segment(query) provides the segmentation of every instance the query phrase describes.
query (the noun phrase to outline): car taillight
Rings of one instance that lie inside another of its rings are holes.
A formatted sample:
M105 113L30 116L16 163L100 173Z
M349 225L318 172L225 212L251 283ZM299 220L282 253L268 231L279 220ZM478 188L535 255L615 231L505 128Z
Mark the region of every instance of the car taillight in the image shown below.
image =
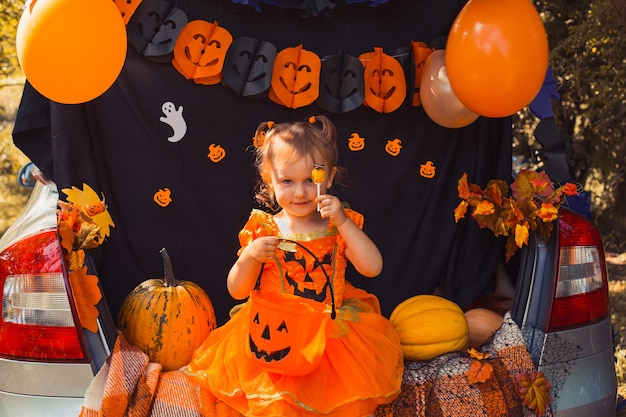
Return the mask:
M582 217L567 210L562 210L559 217L559 255L556 286L553 298L548 331L564 330L590 324L606 318L609 314L610 309L606 267L603 246L599 232L591 223Z
M82 337L75 323L63 272L60 247L57 238L56 231L52 230L29 237L13 244L0 253L0 299L2 303L2 315L0 321L0 357L16 359L44 360L85 361L82 345Z

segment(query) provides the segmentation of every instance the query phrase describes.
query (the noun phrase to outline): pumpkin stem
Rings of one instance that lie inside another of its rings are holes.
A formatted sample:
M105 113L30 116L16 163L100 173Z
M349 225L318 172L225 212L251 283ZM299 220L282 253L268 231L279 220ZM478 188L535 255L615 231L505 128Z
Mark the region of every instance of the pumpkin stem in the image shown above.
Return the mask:
M159 251L162 255L164 270L164 277L165 285L168 287L172 286L176 286L176 282L173 271L172 263L170 258L165 248L163 248Z

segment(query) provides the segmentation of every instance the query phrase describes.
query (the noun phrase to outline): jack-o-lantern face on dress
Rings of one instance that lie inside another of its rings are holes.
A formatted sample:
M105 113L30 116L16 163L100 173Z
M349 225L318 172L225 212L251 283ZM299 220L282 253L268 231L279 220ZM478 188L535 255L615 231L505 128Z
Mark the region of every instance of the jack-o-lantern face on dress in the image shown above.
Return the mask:
M269 97L272 101L290 108L297 108L312 104L317 98L319 94L319 89L321 62L318 56L314 53L304 49L300 45L296 47L286 48L277 54L273 69L271 86L269 92Z
M330 320L330 312L325 305L293 295L270 292L261 292L253 291L250 296L250 305L248 331L248 351L252 360L260 367L270 372L287 375L303 375L312 371L318 364L324 352L328 320Z
M320 88L319 97L317 102L319 106L331 112L340 114L348 112L357 108L362 104L364 95L363 68L358 58L342 53L325 58L321 65Z
M375 48L374 52L371 52L360 55L359 58L365 67L364 72L365 93L364 100L364 104L381 113L388 113L397 110L405 100L407 87L403 68L399 62L391 56L383 53L382 48Z
M239 94L246 97L260 97L266 95L271 83L272 70L277 53L275 46L268 42L253 38L247 37L241 37L234 40L227 53L223 70L223 83Z
M232 35L225 29L218 26L217 22L211 23L201 20L195 20L186 24L179 36L174 47L174 57L172 61L173 66L184 76L188 79L193 79L197 84L211 85L220 83L222 79L222 68L227 51L232 42Z

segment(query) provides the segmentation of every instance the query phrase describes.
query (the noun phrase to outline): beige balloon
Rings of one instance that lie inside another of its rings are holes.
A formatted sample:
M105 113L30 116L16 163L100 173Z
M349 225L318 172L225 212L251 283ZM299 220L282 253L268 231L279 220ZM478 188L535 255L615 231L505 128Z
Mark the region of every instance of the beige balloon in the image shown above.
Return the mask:
M443 127L452 128L459 128L464 127L472 123L480 116L468 109L456 96L448 80L445 63L445 50L437 50L430 54L424 65L420 86L420 96L423 108L429 117L435 122Z

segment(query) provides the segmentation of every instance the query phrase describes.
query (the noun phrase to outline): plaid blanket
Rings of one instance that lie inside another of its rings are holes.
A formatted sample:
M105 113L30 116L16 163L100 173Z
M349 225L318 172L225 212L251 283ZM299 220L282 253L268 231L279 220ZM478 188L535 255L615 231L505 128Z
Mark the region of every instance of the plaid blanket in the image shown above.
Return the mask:
M466 352L453 352L442 355L430 361L416 362L406 362L401 395L391 403L379 406L375 413L376 417L435 417L458 416L503 417L537 417L534 412L522 404L515 375L531 372L536 369L525 346L521 331L507 312L502 327L479 349L490 355L488 361L493 367L493 376L483 383L470 384L465 374L470 366L471 359ZM87 390L80 417L240 417L241 415L214 397L181 371L161 372L161 366L156 363L150 363L146 354L128 343L120 332L110 356ZM553 415L549 404L542 417L549 417Z
M204 415L201 409L201 396L207 393L201 393L199 387L181 371L161 372L161 365L149 362L148 356L140 350L128 343L121 333L119 333L113 351L88 388L79 417L182 417L199 417Z
M380 406L375 413L375 417L441 417L456 416L491 417L536 417L535 412L523 404L516 376L522 373L532 373L536 368L525 345L521 330L511 318L507 312L503 324L492 337L481 346L480 351L489 355L486 361L493 367L493 374L486 382L470 383L466 374L472 361L468 352L450 352L437 357L429 361L405 361L401 395L391 403ZM541 417L550 417L554 414L549 403L546 409Z

